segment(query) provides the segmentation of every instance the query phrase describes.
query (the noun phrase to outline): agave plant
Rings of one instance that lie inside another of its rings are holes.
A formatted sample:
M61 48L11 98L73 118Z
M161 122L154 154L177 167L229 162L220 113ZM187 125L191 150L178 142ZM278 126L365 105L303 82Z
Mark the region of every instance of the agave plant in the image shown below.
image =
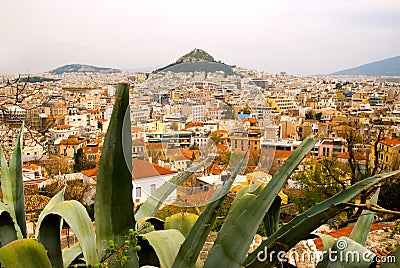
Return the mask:
M25 238L23 203L19 200L23 197L20 153L22 136L20 135L8 168L2 153L2 181L10 181L3 186L11 188L4 191L9 195L0 206L0 254L0 261L4 267L24 266L29 267L68 267L74 260L82 259L85 266L102 266L107 259L107 266L138 267L148 265L167 267L198 267L199 254L215 221L223 199L228 193L245 159L244 157L236 166L229 179L218 188L196 220L190 215L185 215L181 218L171 217L171 222L165 225L153 217L169 194L209 159L204 159L189 169L178 174L155 191L134 215L132 195L130 127L129 110L129 85L124 83L118 85L114 107L100 161L96 190L95 209L95 218L96 228L94 228L83 206L78 201L63 201L63 190L53 198L39 216L36 232L36 242ZM308 236L312 231L344 209L347 203L364 190L397 173L393 172L368 178L359 182L329 199L311 208L280 228L278 224L280 207L279 193L289 177L318 140L318 137L309 137L296 149L268 184L258 183L242 188L232 203L229 212L204 265L206 267L272 267L279 261L275 256L266 263L261 262L256 258L260 251L288 251L297 243ZM79 244L62 252L60 244L60 231L62 219L67 222L77 237ZM265 226L269 237L252 254L247 253L258 227L262 222ZM124 258L110 257L110 248L127 245ZM357 229L352 239L360 243L364 238ZM367 227L360 227L364 233ZM12 256L22 256L16 260ZM179 231L168 227L182 229ZM364 222L361 226L367 226Z

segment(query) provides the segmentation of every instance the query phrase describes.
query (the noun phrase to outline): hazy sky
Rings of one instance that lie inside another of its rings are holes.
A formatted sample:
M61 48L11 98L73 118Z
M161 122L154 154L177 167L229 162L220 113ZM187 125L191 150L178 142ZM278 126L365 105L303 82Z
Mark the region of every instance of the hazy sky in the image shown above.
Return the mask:
M0 67L0 74L35 73L47 71L65 64L78 63L123 68L161 67L172 62L195 47L204 49L217 59L226 63L273 73L284 71L293 74L307 74L328 73L382 59L400 55L400 0L394 0L291 0L241 0L203 0L199 1L181 0L100 1L70 0L66 1L44 0L27 1L11 0L0 0L0 30L1 34Z

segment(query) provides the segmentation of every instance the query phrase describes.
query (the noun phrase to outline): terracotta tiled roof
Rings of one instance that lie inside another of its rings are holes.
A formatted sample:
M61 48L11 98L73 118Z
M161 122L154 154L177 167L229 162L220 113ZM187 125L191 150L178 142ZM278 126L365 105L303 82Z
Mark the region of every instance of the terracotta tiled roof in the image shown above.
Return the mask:
M247 118L245 118L242 122L256 123L259 121L255 118L251 117Z
M67 139L65 139L60 142L61 145L77 145L81 144L85 142L85 140L80 140L72 138L73 139L69 138Z
M159 176L171 174L175 174L176 172L171 170L167 168L162 167L156 164L147 162L145 161L134 158L132 161L133 169L132 175L133 179L145 178L148 177Z
M134 133L144 130L142 128L138 127L133 127L132 126L131 131Z
M224 144L217 144L216 147L218 152L224 153L225 152L229 151L229 146L228 146Z
M175 149L168 149L166 152L166 156L171 158L171 159L175 161L187 160L191 159L189 158L191 157L187 158L182 154L181 149L177 148L173 148Z
M211 173L215 175L219 175L225 170L219 166L220 165L214 164L213 164L211 168Z
M82 173L88 177L97 177L98 172L98 168L97 167L92 169L86 170L82 170L81 173Z
M275 153L275 157L280 158L288 158L292 153L292 151L276 150Z
M400 140L396 139L387 139L389 138L382 140L379 142L381 143L388 146L393 147L400 144ZM376 139L377 138L373 139L376 140Z
M194 152L194 154L196 159L199 158L200 154L200 151L198 150L192 150L184 149L180 149L181 154L187 159L191 159L191 158Z
M95 118L95 120L103 123L108 121L108 120L100 118Z
M205 124L201 122L196 122L190 121L192 122L187 122L185 125L186 128L189 127L203 126Z
M215 190L208 190L210 191L201 192L196 194L183 196L180 199L185 201L194 202L194 201L199 202L205 202L209 200L215 192Z
M133 166L132 178L134 179L145 178L149 177L166 175L170 174L174 174L177 172L171 170L167 168L162 167L156 164L133 158L132 162ZM98 168L97 167L95 168L81 171L85 176L92 177L97 176L98 172Z
M60 125L56 127L56 128L60 130L63 129L68 129L72 128L72 126L66 125Z
M336 156L337 158L346 159L350 159L350 155L349 152L346 152L342 153ZM354 153L355 159L358 160L366 160L366 155L358 153Z
M32 170L35 171L38 169L38 166L34 165L23 165L23 168L26 169Z

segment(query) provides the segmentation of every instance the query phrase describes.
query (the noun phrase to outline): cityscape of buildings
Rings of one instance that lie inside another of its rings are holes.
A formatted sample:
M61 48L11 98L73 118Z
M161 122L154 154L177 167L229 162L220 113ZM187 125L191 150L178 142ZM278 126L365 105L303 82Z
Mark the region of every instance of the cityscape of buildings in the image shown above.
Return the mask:
M236 67L234 76L220 72L208 73L204 72L106 73L89 73L40 74L41 82L30 82L30 78L3 77L0 87L1 123L0 135L4 150L9 153L14 146L16 134L23 122L25 130L23 153L24 168L23 172L26 183L37 183L40 187L60 178L79 179L93 184L96 180L97 167L112 111L116 86L121 81L130 82L130 116L132 128L133 198L137 204L141 203L164 182L199 159L207 146L212 143L215 155L212 164L196 174L189 191L183 187L171 196L171 200L190 200L189 196L213 190L222 183L229 170L229 157L249 152L249 158L245 172L238 179L237 184L246 184L248 177L257 172L266 178L274 172L307 136L320 134L321 138L311 151L309 157L314 159L329 158L353 165L354 176L376 172L391 171L399 168L400 134L400 85L397 79L381 77L306 77L289 75L285 73L273 74ZM302 187L292 181L288 187ZM83 160L80 169L75 166Z

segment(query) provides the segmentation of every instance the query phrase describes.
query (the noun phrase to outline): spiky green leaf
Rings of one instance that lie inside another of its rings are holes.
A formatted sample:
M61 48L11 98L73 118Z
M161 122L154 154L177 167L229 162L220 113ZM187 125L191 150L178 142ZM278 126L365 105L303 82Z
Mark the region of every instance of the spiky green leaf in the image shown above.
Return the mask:
M23 239L21 240L16 240L1 248L0 249L0 262L2 265L2 267L9 268L21 267L28 268L52 268L50 261L47 256L46 251L43 245L36 241L31 239Z
M76 245L71 247L64 250L63 250L62 254L63 262L63 267L66 268L78 257L82 254L82 250L79 244Z
M120 83L117 87L114 106L107 133L105 139L99 165L99 169L97 179L95 205L95 217L96 225L97 245L99 252L106 247L106 243L110 240L116 240L121 245L124 240L124 236L128 233L129 229L134 228L135 224L133 210L132 187L132 152L131 127L130 120L129 97L129 91L130 87L128 83Z
M326 251L327 251L334 246L335 242L335 239L331 236L326 234L322 234L320 233L315 235L319 236L321 238L323 246L323 250Z
M349 237L349 238L358 243L362 245L365 245L375 214L375 213L368 210L363 210L354 227ZM369 202L369 204L377 204L378 199L380 190L379 188L371 198Z
M37 236L40 242L44 244L48 250L52 247L58 247L60 244L59 235L61 230L60 222L61 218L66 221L74 233L81 247L86 263L92 265L98 262L99 258L96 246L96 241L94 229L91 223L91 220L86 211L85 207L77 201L73 200L69 201L63 201L52 205L46 211L39 220L37 224ZM60 249L54 252L54 259L53 266L56 262L58 266L61 260L61 267L63 263Z
M241 262L245 259L250 245L263 218L291 174L298 165L313 147L318 139L307 137L285 162L279 170L273 177L265 188L256 195L248 193L243 196L232 209L228 215L211 250L205 263L205 267L239 267Z
M0 247L1 247L17 239L22 237L21 233L20 237L18 237L18 232L20 233L19 226L18 225L12 215L4 204L0 202Z
M171 267L178 252L179 248L183 242L185 238L179 231L174 229L168 230L163 230L151 232L143 235L144 238L148 241L155 251L162 267Z
M270 253L273 249L276 252L289 250L296 244L314 230L341 211L346 207L343 203L348 202L362 192L383 180L399 173L399 171L395 171L389 173L377 175L363 180L346 189L332 197L318 204L296 217L288 223L283 226L276 232L266 240L262 242L260 246L253 252L249 255L243 263L244 266L248 266L253 263L252 267L272 267L277 261L276 257L270 262L261 266L255 266L257 257L257 254L267 248Z
M280 196L277 196L273 202L270 208L264 217L263 221L266 232L267 237L271 236L271 235L279 229L279 222L280 212L281 202L282 200Z
M9 206L10 210L15 216L17 222L21 230L23 237L26 237L26 225L25 210L22 171L22 156L23 134L23 130L24 126L22 125L21 129L18 135L15 146L12 153L9 166L7 166L7 162L2 148L0 147L0 153L2 169L2 181L1 185L3 193L3 202Z
M179 250L179 252L173 264L173 268L183 267L184 268L194 267L199 256L200 252L215 221L217 214L223 199L228 193L245 160L244 156L237 165L227 181L224 182L216 191L201 213Z
M47 250L48 256L51 262L53 267L61 267L63 262L62 257L61 244L60 240L61 224L62 220L60 216L52 214L50 214L53 207L64 200L64 196L65 188L60 191L53 197L42 211L39 216L37 227L35 231L35 237L44 245Z
M179 231L186 237L191 229L198 218L198 215L189 213L178 213L166 218L165 223L165 228L166 230L171 229L175 229Z

